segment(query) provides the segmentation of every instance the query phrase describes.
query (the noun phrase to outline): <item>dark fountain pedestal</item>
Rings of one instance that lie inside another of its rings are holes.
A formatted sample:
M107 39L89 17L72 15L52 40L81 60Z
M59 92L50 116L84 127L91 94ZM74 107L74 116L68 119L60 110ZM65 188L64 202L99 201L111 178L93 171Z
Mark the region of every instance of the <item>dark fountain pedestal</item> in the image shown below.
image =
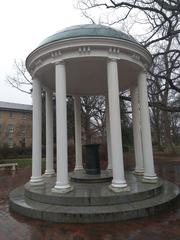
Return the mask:
M71 180L74 182L87 183L93 183L106 182L110 182L112 178L112 171L105 170L101 170L100 167L99 148L100 144L86 144L85 146L84 144L86 156L85 157L85 166L84 170L81 170L70 173Z
M112 171L102 170L101 171L100 167L99 148L100 144L86 144L88 145L84 145L85 149L85 169L83 170L81 170L70 173L71 180L74 182L89 183L108 182L110 182L112 178Z
M100 168L99 151L99 144L87 144L86 146L85 144L86 154L86 159L85 170L87 174L93 175L100 174Z

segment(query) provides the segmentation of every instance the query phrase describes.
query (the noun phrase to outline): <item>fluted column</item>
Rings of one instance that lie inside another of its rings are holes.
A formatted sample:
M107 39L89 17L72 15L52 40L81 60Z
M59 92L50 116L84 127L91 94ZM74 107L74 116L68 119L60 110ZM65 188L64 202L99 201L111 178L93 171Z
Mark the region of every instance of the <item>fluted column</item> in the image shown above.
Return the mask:
M150 125L150 119L149 115L148 102L147 87L146 74L145 72L141 72L139 75L138 80L139 96L140 110L141 121L142 137L143 156L144 162L144 176L143 178L145 182L157 182L157 178L154 167L153 155L152 146L151 134Z
M118 72L117 60L113 59L109 59L108 63L107 64L107 69L108 89L109 111L110 129L111 138L112 158L113 179L110 188L115 191L123 191L127 190L127 185L124 174L123 154L122 145L121 123L120 116L120 112L119 93Z
M106 126L107 142L107 147L108 159L108 163L107 170L112 170L112 156L111 141L110 129L109 114L109 109L108 100L106 97Z
M78 96L74 96L74 110L75 128L75 171L77 170L81 170L83 169L82 160L82 151L81 134L81 114L80 97Z
M56 161L57 165L56 178L56 184L52 191L63 193L70 191L72 189L69 183L68 176L68 159L67 132L67 116L66 95L66 78L65 63L63 62L58 62L55 66L55 72L56 94L56 146L57 152Z
M138 89L139 88L135 87L131 89L131 95L132 99L131 101L132 107L132 111L133 129L134 149L135 153L135 174L142 175L144 172L144 168L142 150L141 131L140 118L139 99Z
M30 184L33 185L42 185L44 182L42 176L42 129L42 107L41 88L41 84L39 80L35 78L33 80L33 91L32 95L33 103L33 133L32 152L32 175L30 180Z
M45 176L49 177L54 176L55 173L53 163L53 103L52 94L51 90L47 89L46 90L46 165Z

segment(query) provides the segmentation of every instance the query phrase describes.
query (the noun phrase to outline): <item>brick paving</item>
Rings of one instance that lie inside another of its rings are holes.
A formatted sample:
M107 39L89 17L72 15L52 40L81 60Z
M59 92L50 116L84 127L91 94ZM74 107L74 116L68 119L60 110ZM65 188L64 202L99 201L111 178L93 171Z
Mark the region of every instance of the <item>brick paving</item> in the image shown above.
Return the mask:
M8 193L16 187L23 184L29 180L31 173L31 169L29 168L18 169L18 170L14 175L8 171L1 171L0 174L0 240L97 240L152 240L180 240L180 200L176 205L174 210L170 209L163 213L156 216L133 220L123 221L125 222L98 224L58 224L40 221L24 217L14 213L9 213L8 202ZM158 175L175 183L180 186L180 157L161 159L159 156L156 167ZM131 165L125 164L129 167Z

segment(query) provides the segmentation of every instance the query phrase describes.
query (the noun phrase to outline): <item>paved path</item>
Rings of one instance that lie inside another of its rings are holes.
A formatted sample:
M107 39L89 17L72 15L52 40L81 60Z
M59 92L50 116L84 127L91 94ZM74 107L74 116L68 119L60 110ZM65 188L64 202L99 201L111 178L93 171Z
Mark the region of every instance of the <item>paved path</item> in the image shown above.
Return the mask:
M157 216L139 219L137 220L130 220L117 223L95 224L59 224L49 223L37 220L30 219L19 215L10 213L8 207L8 193L16 187L28 181L31 174L30 168L26 168L22 169L19 169L13 176L11 172L1 172L0 175L0 240L97 240L162 240L180 240L180 200L175 210L170 210ZM163 161L158 161L157 167L157 171L161 177L174 182L180 186L180 159L170 160Z

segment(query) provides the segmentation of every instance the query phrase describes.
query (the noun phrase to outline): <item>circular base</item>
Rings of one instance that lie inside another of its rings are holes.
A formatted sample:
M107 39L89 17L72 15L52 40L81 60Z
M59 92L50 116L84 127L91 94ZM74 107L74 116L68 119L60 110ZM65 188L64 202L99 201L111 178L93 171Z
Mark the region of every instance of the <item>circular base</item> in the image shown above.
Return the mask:
M85 168L86 174L91 175L100 175L100 170L92 169L86 169Z
M100 174L87 174L85 170L80 170L77 172L75 171L70 173L69 175L71 179L73 182L86 183L90 182L90 183L107 182L111 181L112 179L112 171L104 171L102 170Z
M65 193L53 192L51 190L55 184L55 178L47 178L46 181L45 187L39 187L37 188L33 187L28 183L24 186L18 188L11 192L9 197L10 201L10 209L26 216L48 221L56 222L79 223L88 223L116 221L137 218L155 214L172 205L179 194L179 189L175 184L159 179L156 184L148 184L142 182L142 178L131 173L126 173L126 177L127 183L131 191L115 192L109 189L110 182L88 183L70 182L73 187L73 191Z

